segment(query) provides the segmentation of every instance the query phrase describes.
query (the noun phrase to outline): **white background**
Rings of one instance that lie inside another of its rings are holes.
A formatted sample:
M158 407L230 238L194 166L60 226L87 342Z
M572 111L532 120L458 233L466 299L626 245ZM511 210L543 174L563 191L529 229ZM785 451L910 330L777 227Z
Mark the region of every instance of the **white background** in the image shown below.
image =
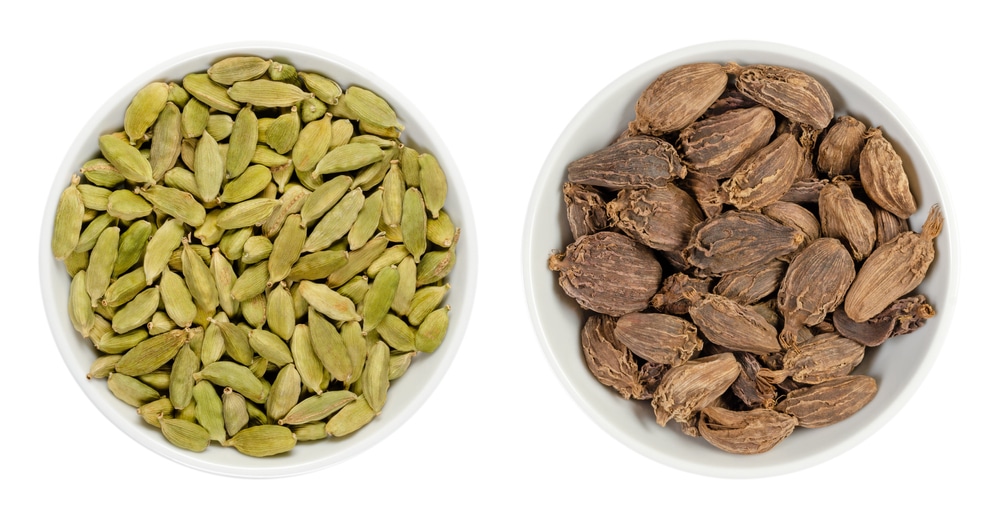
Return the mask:
M0 435L0 516L17 517L54 512L105 516L187 514L219 518L244 510L269 515L356 517L412 516L723 516L903 516L923 510L934 516L997 515L996 380L999 341L989 330L996 324L996 252L983 244L996 241L998 113L995 15L954 0L928 8L888 8L879 2L789 2L783 6L754 2L527 2L300 2L132 2L88 2L59 7L26 2L3 6L0 142L3 160L3 282ZM385 441L342 464L308 475L259 481L209 475L158 457L121 433L84 397L60 358L42 310L36 253L44 204L65 150L101 104L133 77L178 54L216 44L244 40L276 40L322 49L360 64L393 85L418 106L450 148L475 207L481 259L475 308L463 345L446 377L419 412ZM724 480L688 474L646 459L608 436L575 404L545 359L527 314L521 274L521 234L531 188L549 149L573 115L602 87L639 64L676 48L720 39L762 39L800 47L841 63L875 84L911 118L940 169L953 203L948 217L958 222L962 287L948 341L919 391L891 422L859 446L828 462L790 475L754 480Z

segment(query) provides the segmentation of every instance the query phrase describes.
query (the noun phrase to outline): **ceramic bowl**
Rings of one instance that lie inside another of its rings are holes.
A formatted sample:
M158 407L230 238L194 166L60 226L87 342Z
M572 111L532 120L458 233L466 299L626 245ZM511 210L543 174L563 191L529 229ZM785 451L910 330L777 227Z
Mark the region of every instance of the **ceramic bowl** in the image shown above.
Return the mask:
M523 264L526 295L537 336L556 375L587 414L612 437L651 459L689 472L726 477L752 477L782 474L818 464L850 449L879 429L903 407L920 384L944 343L955 302L957 269L955 231L948 218L949 208L939 172L912 124L884 94L853 71L821 56L795 48L763 42L733 41L698 45L665 54L636 67L604 88L573 118L554 145L539 174L529 205L524 231ZM640 93L660 74L682 64L704 62L783 65L814 75L829 91L838 116L849 112L870 126L880 126L902 156L919 209L910 219L911 226L919 231L932 204L941 204L946 226L936 242L937 257L920 289L938 312L918 332L894 338L881 347L868 349L865 360L854 372L877 378L879 388L874 400L851 418L823 429L798 429L768 453L741 456L720 451L702 439L685 436L673 422L664 428L657 425L648 401L625 401L613 390L600 384L587 368L580 346L580 332L586 315L558 286L558 274L547 269L547 257L573 242L567 223L561 190L569 163L610 144L635 116L634 107Z

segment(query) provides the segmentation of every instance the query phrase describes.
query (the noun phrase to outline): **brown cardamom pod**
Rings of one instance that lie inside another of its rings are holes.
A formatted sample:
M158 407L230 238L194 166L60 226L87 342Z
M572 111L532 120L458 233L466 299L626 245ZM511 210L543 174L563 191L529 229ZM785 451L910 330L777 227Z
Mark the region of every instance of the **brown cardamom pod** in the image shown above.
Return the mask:
M759 104L732 86L728 86L721 96L708 108L702 118L713 117L734 109L751 108Z
M653 395L652 403L657 423L664 427L671 418L682 423L691 423L698 412L724 393L739 375L740 367L732 353L727 352L689 361L679 366L674 367L667 371Z
M871 208L875 223L876 233L876 246L881 246L891 241L897 236L902 233L910 230L908 220L897 216L873 203Z
M803 151L792 134L785 133L744 161L722 185L722 189L727 193L727 201L740 209L756 210L780 199L791 186L802 167Z
M820 237L821 233L821 228L820 223L813 212L799 204L782 201L778 201L761 208L761 213L775 220L784 225L801 231L805 236L805 245Z
M855 321L867 321L881 312L894 301L913 290L922 282L935 255L934 240L943 229L943 218L939 206L935 204L931 209L920 233L909 231L902 233L892 241L877 248L861 266L853 283L847 293L844 303L844 309L848 317Z
M690 238L692 228L703 220L703 214L695 200L687 193L673 184L655 188L621 189L616 198L607 204L607 211L611 224L639 242L655 249L669 251L680 251L686 246Z
M736 87L748 97L796 122L807 124L817 128L824 128L828 126L834 115L833 105L828 92L815 78L803 72L785 67L769 65L755 65L741 68L736 80Z
M866 141L860 155L859 170L860 178L865 191L876 204L902 218L907 218L916 212L916 204L909 186L909 182L900 157L892 145L882 134L881 129L875 128L866 135Z
M859 323L850 319L841 306L833 314L833 323L837 332L866 346L872 347L880 345L891 337L910 333L923 325L927 319L936 315L933 307L927 303L924 294L898 299L880 313L871 319Z
M622 139L609 146L576 160L567 166L568 180L574 183L598 186L616 190L628 187L654 187L670 185L675 178L684 178L687 172L675 148L667 141L653 137L641 135Z
M770 409L776 404L777 392L773 385L758 377L758 372L764 369L757 355L747 352L732 352L741 366L741 373L731 387L733 394L748 407L753 409L762 407Z
M772 111L765 107L757 106L752 108L730 110L719 115L700 120L683 129L679 135L679 145L688 166L704 174L711 175L718 179L730 176L734 169L748 157L766 145L770 140L775 128L775 119Z
M768 409L757 409L746 411L734 411L719 407L707 407L701 411L698 425L699 433L711 444L726 452L737 454L758 454L768 451L792 433L797 422L796 417Z
M874 218L871 212L865 203L855 198L849 184L839 176L821 190L819 201L819 213L822 232L824 236L840 239L850 250L852 256L856 261L861 261L871 253L876 237Z
M559 282L566 294L575 299L581 307L608 315L619 316L645 309L658 288L662 279L662 268L651 250L624 235L612 232L603 231L594 234L583 236L569 245L564 253L551 255L548 263L550 270L560 271Z
M683 251L683 257L692 266L701 270L707 275L720 275L727 272L741 269L787 255L797 250L804 242L805 236L802 232L783 225L761 214L747 211L727 211L714 218L709 219L699 224L693 229L690 241Z
M689 314L693 322L708 340L727 349L738 351L745 351L762 354L781 351L776 330L766 319L751 308L724 297L713 294L703 294L701 298L689 307Z
M853 415L873 399L877 391L877 385L874 378L863 375L850 375L830 380L816 385L790 391L784 400L778 403L774 410L797 417L799 426L807 428L817 428L837 423Z
M624 398L628 399L638 395L642 392L639 380L639 369L631 353L620 343L615 339L613 331L615 327L614 319L604 315L593 315L587 319L581 334L581 343L585 359L588 367L592 373L601 383L614 389Z
M768 262L752 266L741 270L728 272L723 274L713 289L714 293L733 300L744 305L748 305L758 302L776 291L784 278L787 266L786 262L776 259Z
M680 66L665 72L656 78L640 95L635 107L636 119L629 124L629 130L634 134L661 135L683 129L698 119L723 93L728 82L728 76L725 68L717 63L694 63Z
M595 187L571 183L563 183L563 196L566 207L568 221L574 240L586 234L592 234L609 226L605 202L599 191Z
M824 237L814 241L793 258L778 291L777 302L779 310L784 318L784 326L780 337L782 344L788 347L796 344L796 336L802 326L813 326L819 323L842 302L848 289L855 277L854 263L849 252L837 239Z
M758 376L774 384L780 383L789 375L794 381L805 384L816 384L847 375L862 361L865 351L865 346L853 340L834 333L823 333L803 342L785 352L782 363L783 369L779 371L767 372L761 370Z
M688 308L697 297L693 299L687 296L692 289L695 294L707 293L711 285L711 279L695 278L679 272L666 277L659 291L652 297L651 306L658 311L676 315L682 315L688 313Z
M693 324L682 318L666 314L656 313L630 313L619 318L614 331L615 338L630 351L637 356L649 362L676 366L685 363L702 348L702 341L698 337L698 330Z
M703 174L693 169L689 169L686 178L679 184L691 193L701 208L706 217L710 218L718 215L722 212L723 198L719 180L710 175Z
M656 389L660 384L665 373L669 370L670 366L651 362L645 362L639 369L640 394L635 397L638 400L651 400Z
M858 170L860 154L865 142L866 125L853 117L846 115L837 118L836 122L828 129L820 144L816 159L816 165L819 170L825 173L831 178L843 175L849 175Z

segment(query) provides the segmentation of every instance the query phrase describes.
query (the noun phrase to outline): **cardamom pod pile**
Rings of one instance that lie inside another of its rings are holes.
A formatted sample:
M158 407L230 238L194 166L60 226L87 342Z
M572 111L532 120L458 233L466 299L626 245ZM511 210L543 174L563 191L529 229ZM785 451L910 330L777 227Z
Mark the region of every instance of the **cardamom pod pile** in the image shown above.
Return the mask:
M109 390L178 447L203 452L213 441L251 456L269 456L289 451L299 441L346 436L372 421L382 410L391 381L403 375L417 353L431 353L442 343L449 324L446 277L455 265L459 231L444 209L447 180L435 157L400 142L403 126L385 99L357 85L343 90L333 79L254 55L221 59L205 72L186 75L181 83L153 82L137 92L125 112L123 131L99 137L100 155L84 164L59 197L51 245L54 256L65 263L71 281L68 310L74 328L98 350L87 378L106 378Z
M914 331L936 312L917 289L934 257L934 239L942 231L943 217L935 205L918 233L910 230L909 218L918 209L901 158L879 128L871 128L851 115L837 117L827 89L811 75L781 66L696 63L667 70L642 92L635 106L635 118L615 142L569 164L563 194L573 242L547 260L563 290L588 313L580 336L585 360L594 377L627 399L649 400L658 425L678 422L682 431L730 453L751 454L769 451L797 427L816 428L843 421L867 404L877 393L876 379L853 371L870 347L877 347L891 337Z

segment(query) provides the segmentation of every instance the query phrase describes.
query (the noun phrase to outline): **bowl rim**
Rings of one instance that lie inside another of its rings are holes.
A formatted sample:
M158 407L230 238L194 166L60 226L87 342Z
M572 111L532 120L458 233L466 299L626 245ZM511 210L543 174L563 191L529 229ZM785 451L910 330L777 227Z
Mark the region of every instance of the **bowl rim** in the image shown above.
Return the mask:
M437 131L418 107L386 80L363 67L338 55L313 47L280 41L254 40L221 43L194 49L163 60L139 74L115 92L97 108L68 148L53 179L42 220L39 247L40 284L43 305L53 340L70 374L96 408L121 431L141 445L171 461L217 475L247 478L263 478L293 476L316 471L349 459L367 450L395 432L419 410L437 388L451 365L460 347L471 316L478 276L478 247L472 205L458 166ZM140 433L137 425L126 421L114 396L104 388L96 389L87 385L88 381L77 372L77 367L71 360L76 343L68 340L57 326L56 320L68 319L64 308L59 308L54 299L54 280L48 272L52 258L50 244L55 209L59 195L66 186L60 179L80 167L75 159L84 149L97 149L93 136L101 131L102 119L125 99L131 98L138 89L152 81L159 81L174 68L202 60L217 60L230 55L284 55L297 67L296 58L328 62L332 68L342 68L361 78L405 116L409 126L420 129L419 147L431 150L447 174L449 187L448 205L461 214L461 241L456 245L461 258L457 266L466 282L451 290L448 297L465 302L463 306L452 311L445 343L430 356L426 382L416 390L410 403L390 416L380 415L386 425L351 442L349 447L318 458L289 460L285 463L271 462L269 466L249 467L217 463L171 445L165 441L154 441Z
M536 263L540 257L547 257L551 250L538 250L534 244L537 216L546 202L551 203L551 193L544 190L552 175L566 176L559 163L564 149L574 138L574 133L598 111L603 102L616 93L619 84L628 83L647 76L655 77L670 67L695 62L698 55L720 53L765 52L807 60L833 72L867 93L898 121L912 140L915 154L920 156L927 166L930 181L938 192L943 208L953 208L943 176L914 124L891 99L867 80L846 67L826 57L798 47L761 40L720 40L691 45L673 50L647 60L614 79L598 91L568 123L553 145L540 170L529 201L522 236L522 267L525 297L535 333L549 365L565 389L586 415L608 434L632 450L662 464L696 474L726 478L770 477L797 471L825 462L853 448L883 427L911 398L925 378L943 346L953 317L959 282L960 260L955 212L950 210L944 224L949 267L945 272L946 286L941 302L946 304L937 312L938 329L926 354L900 393L885 410L866 426L854 431L849 438L823 450L800 457L795 460L770 466L735 469L688 462L665 454L630 438L616 423L597 409L577 388L573 380L556 355L552 343L540 319L536 291L547 290L546 285L551 286L551 273L543 272ZM935 244L940 256L941 241Z

